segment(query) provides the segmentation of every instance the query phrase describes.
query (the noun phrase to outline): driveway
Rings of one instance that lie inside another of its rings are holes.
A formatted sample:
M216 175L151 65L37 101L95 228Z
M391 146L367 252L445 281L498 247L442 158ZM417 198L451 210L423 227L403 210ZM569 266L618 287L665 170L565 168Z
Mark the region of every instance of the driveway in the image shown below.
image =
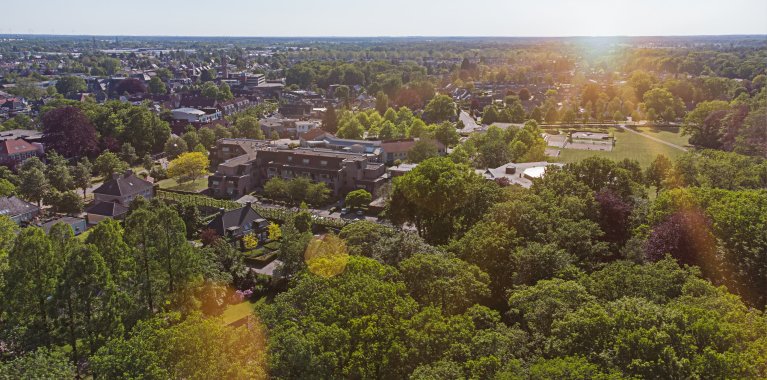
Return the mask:
M463 122L464 128L459 131L459 133L464 134L470 134L475 130L480 127L475 120L467 111L461 110L459 116L459 120Z

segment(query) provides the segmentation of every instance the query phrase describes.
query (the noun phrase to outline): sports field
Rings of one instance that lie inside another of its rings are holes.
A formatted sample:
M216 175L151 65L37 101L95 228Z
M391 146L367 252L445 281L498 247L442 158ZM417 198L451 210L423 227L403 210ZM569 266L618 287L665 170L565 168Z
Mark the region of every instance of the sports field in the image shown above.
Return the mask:
M604 131L613 133L616 140L614 149L610 152L567 149L562 149L557 160L558 162L569 163L578 161L591 156L600 156L609 158L615 160L621 160L627 158L637 160L643 167L647 167L658 154L662 154L672 159L677 156L683 153L683 151L634 133L628 132L622 129L614 127L604 127ZM671 143L683 146L687 144L688 136L682 136L678 133L668 130L662 130L649 127L638 127L637 131Z

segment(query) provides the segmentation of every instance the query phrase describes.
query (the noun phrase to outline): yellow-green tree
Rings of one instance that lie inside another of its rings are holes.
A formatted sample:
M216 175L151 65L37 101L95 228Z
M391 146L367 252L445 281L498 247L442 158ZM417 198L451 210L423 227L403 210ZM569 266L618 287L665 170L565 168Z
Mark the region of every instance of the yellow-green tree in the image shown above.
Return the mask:
M269 240L274 241L279 240L282 236L282 232L280 226L275 223L272 222L268 227L268 236Z
M251 233L246 235L243 238L243 244L246 250L247 249L253 249L257 247L259 242L258 238L255 234Z
M208 157L204 154L200 152L188 152L180 155L169 163L168 172L169 177L176 178L180 182L195 181L200 177L207 174L208 168L210 164Z

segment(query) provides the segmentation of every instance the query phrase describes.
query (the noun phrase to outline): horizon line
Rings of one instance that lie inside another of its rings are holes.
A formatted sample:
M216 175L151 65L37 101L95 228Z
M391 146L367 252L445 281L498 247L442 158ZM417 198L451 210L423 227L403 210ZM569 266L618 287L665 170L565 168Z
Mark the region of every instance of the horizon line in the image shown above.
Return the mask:
M721 34L680 34L658 35L555 35L548 36L542 35L267 35L257 36L253 35L249 36L243 35L197 35L129 34L114 34L50 33L0 33L0 36L24 36L43 37L47 36L62 37L129 37L198 38L336 38L340 39L345 38L656 38L660 37L664 38L673 37L763 37L767 38L767 33L743 33Z

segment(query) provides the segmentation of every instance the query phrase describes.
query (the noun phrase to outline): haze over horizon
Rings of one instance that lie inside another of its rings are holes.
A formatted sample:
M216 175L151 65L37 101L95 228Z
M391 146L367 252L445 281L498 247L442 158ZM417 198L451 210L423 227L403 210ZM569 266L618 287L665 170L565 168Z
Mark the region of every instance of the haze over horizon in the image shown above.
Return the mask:
M287 0L279 2L252 2L235 0L222 7L217 4L199 0L154 2L147 0L135 0L127 7L123 5L111 7L98 0L75 0L64 3L56 0L40 0L32 10L28 3L12 2L4 6L5 14L15 15L0 26L0 34L37 34L217 37L221 36L268 37L442 37L456 36L477 37L659 36L706 35L767 35L767 2L759 0L732 0L723 5L721 1L666 0L630 1L587 0L578 2L562 0L547 0L534 3L493 0L477 0L469 6L448 6L437 0L418 1L394 0L374 4L343 0L328 0L320 3L307 0Z

